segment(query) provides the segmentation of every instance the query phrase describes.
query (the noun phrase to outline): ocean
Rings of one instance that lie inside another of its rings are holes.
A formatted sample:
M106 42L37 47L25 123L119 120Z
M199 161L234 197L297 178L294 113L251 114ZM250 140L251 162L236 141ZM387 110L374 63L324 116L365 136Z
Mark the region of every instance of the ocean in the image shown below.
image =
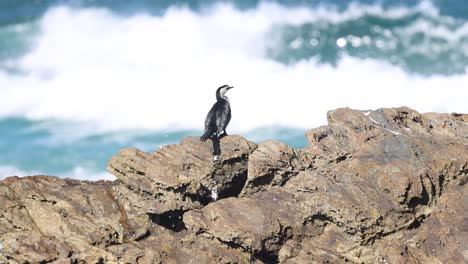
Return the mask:
M297 148L306 146L305 131L326 124L326 111L342 107L361 109L407 106L421 112L468 112L468 6L465 0L401 1L294 0L258 1L250 0L228 1L177 1L75 0L69 1L1 0L0 9L0 177L42 174L87 180L114 179L105 169L108 159L120 149L131 146L147 151L153 151L167 144L177 143L185 136L201 136L206 114L214 102L216 88L224 84L234 85L234 89L228 92L233 113L228 133L237 134L257 143L270 139L278 140Z

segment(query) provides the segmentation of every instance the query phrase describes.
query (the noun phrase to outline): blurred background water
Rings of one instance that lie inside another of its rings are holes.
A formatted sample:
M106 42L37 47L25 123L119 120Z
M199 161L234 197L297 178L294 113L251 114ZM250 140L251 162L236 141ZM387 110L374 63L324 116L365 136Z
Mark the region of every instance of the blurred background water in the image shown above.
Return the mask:
M279 140L295 147L307 145L304 134L308 129L326 124L326 111L340 107L368 109L406 105L422 112L468 112L468 5L463 0L404 1L338 0L256 1L252 0L226 1L135 1L113 0L97 1L76 0L72 1L4 0L0 2L0 143L0 179L12 175L44 174L92 180L114 178L105 172L106 161L121 148L134 146L150 152L166 144L177 143L185 135L201 135L205 115L215 100L214 92L219 85L228 84L237 87L229 92L233 116L228 132L241 135L255 142L271 139Z

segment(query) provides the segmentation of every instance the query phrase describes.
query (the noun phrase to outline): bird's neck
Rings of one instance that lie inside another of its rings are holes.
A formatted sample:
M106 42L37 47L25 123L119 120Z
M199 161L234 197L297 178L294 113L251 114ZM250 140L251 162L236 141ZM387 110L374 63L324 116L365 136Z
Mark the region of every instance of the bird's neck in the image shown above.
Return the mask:
M217 100L218 102L224 100L229 102L229 100L227 96L225 95L219 95L218 93L217 98Z

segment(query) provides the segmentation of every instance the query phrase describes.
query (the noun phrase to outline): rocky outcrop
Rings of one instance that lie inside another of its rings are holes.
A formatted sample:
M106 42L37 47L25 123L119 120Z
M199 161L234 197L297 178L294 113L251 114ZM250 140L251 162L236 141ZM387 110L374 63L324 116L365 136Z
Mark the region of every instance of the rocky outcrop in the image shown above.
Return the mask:
M202 142L196 137L185 137L180 144L168 145L152 153L147 153L135 148L128 148L119 152L117 156L112 157L108 164L108 171L121 180L123 184L140 195L148 202L142 211L150 213L162 213L173 210L184 211L202 207L217 197L222 198L233 196L237 196L242 189L247 177L247 170L249 155L256 149L257 145L238 136L232 136L222 139L223 151L219 157L213 158L211 144Z
M468 261L468 114L420 114L408 107L370 111L340 109L327 113L328 125L307 131L306 136L310 144L302 149L294 149L280 142L268 141L257 145L238 136L225 137L220 140L221 154L214 160L211 142L200 142L197 138L187 137L179 144L165 146L149 154L134 148L123 149L109 161L108 170L119 179L113 182L89 182L43 176L20 178L12 177L0 182L0 260L15 263L53 262L60 263L334 263L463 263Z
M133 202L138 199L116 182L88 182L45 176L25 177L27 178L9 177L0 183L0 197L2 208L0 215L0 242L3 246L1 258L11 263L46 263L56 260L69 258L83 260L88 262L97 261L107 255L104 247L135 241L149 235L150 227L147 216L139 213L138 206Z

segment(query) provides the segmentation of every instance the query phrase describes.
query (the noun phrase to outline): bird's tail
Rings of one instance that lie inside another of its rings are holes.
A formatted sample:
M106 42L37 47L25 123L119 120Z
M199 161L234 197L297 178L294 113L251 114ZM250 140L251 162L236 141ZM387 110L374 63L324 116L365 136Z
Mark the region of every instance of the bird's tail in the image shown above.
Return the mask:
M200 138L201 141L204 142L211 136L211 131L206 131Z

